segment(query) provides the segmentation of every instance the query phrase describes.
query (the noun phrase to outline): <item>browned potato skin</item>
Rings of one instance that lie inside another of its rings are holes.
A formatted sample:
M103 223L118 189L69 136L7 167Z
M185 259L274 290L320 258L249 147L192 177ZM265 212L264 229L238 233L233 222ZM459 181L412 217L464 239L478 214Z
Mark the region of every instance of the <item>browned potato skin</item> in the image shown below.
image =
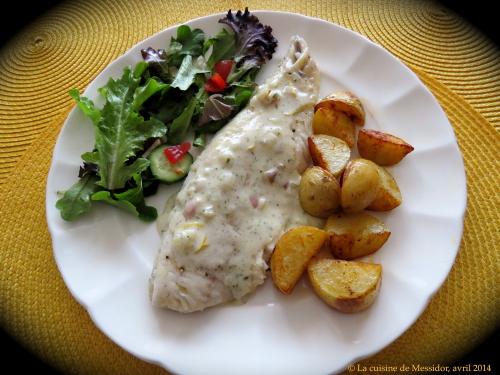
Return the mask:
M331 173L320 167L315 166L307 169L302 176L299 187L299 200L304 211L313 216L322 218L326 218L334 213L340 207L340 186L337 180Z
M361 129L358 134L357 146L360 156L364 158L372 161L382 166L390 166L398 163L409 153L415 149L412 146L400 138L390 134L374 130Z
M362 211L376 199L380 185L380 178L377 165L369 160L358 158L350 161L345 169L341 182L341 205L344 211L348 213L353 213Z
M335 258L347 260L358 258L374 253L384 245L391 233L384 223L375 217L365 213L359 213L357 214L337 214L330 217L327 222L324 229L330 236L328 243L332 254Z
M290 294L293 290L296 284L306 269L310 259L320 251L328 236L326 232L320 229L310 226L300 226L291 229L282 235L277 243L270 262L272 279L276 287L284 294Z
M355 125L345 113L336 111L328 107L321 107L314 113L313 118L312 126L314 134L324 134L336 137L343 140L351 148L353 147L356 141L356 136Z
M321 135L314 135L308 138L308 147L314 164L328 171L336 177L341 175L349 161L350 157L350 150L347 144L340 139L329 135L319 134Z
M367 209L374 211L388 211L393 209L399 206L402 202L402 196L399 187L396 182L394 178L386 169L382 167L378 167L379 171L380 181L380 185L377 196L373 202L369 205L368 205Z
M341 112L345 113L351 120L353 124L359 126L363 126L365 122L365 112L360 100L356 96L349 92L342 91L334 93L326 97L316 104L314 108L315 113L319 108L328 108L334 111Z
M371 306L377 297L380 288L382 276L382 266L378 264L348 261L324 258L315 258L308 264L308 276L315 292L325 303L337 310L344 313L353 313L365 310Z

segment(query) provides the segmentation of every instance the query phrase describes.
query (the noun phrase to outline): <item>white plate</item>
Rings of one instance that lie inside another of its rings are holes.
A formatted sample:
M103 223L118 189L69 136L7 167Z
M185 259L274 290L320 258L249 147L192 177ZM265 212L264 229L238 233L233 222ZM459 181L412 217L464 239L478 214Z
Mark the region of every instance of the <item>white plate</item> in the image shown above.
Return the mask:
M375 353L392 342L414 323L445 279L453 263L460 244L466 200L465 176L462 159L450 124L434 97L412 72L390 53L356 33L325 21L295 14L263 11L255 12L263 23L271 25L280 45L271 62L266 65L259 77L260 82L275 69L292 35L297 34L305 38L322 73L321 95L342 88L351 90L360 97L367 111L367 128L380 129L400 136L415 147L415 151L392 169L402 191L404 203L394 211L379 215L393 231L386 245L370 259L383 265L384 273L380 295L372 307L363 313L345 315L330 309L313 292L304 277L291 296L284 296L276 291L269 279L244 305L231 304L188 315L152 308L148 300L147 283L160 240L154 224L145 224L112 207L99 206L90 214L75 223L64 222L55 208L56 192L66 189L75 181L81 153L93 147L92 125L75 108L68 116L56 145L47 184L46 209L56 262L71 293L86 308L95 324L118 345L141 359L156 363L178 374L323 374L341 371L350 363ZM90 84L84 94L95 100L97 88L103 86L110 76L119 77L125 66L140 61L140 48L165 48L176 31L175 25L138 44L110 65ZM217 22L223 15L213 15L188 22L191 27L199 27L212 36L222 27ZM166 199L167 189L147 201L161 210Z

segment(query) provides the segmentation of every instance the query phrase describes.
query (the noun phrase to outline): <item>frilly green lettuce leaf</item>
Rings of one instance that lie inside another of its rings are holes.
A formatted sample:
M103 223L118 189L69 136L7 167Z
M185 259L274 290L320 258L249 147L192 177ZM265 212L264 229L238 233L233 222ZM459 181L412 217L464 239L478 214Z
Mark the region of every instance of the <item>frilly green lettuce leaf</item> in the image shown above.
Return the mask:
M97 151L94 151L90 152L86 152L81 155L82 160L85 162L97 165L97 164L99 161L99 155Z
M94 124L97 125L101 119L101 111L95 107L93 101L85 97L81 97L77 89L70 89L69 94L77 103L78 107L82 112L85 116L89 117Z
M145 140L149 138L163 136L167 130L160 121L154 119L147 121L138 113L139 106L152 95L167 86L150 79L143 88L139 86L142 73L147 66L147 63L139 63L133 73L130 68L125 68L122 76L119 80L110 79L105 87L99 88L99 93L105 98L106 102L102 110L96 109L91 101L80 96L77 91L72 90L71 94L85 114L93 120L95 131L95 147L97 154L92 156L92 162L97 163L100 180L96 183L109 190L121 189L132 176L143 171L150 165L147 159L139 158L130 163L130 162L142 148Z

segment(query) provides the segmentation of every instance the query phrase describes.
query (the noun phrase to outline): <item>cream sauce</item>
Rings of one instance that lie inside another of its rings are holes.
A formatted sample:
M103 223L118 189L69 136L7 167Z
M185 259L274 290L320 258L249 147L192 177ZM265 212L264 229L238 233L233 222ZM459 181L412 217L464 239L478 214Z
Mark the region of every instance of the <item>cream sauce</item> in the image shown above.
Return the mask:
M319 225L321 221L308 215L302 210L298 198L300 175L309 163L306 140L309 134L313 106L317 99L319 81L317 69L307 53L305 44L301 41L296 51L284 61L279 72L260 88L247 107L235 119L216 135L207 148L194 163L170 213L163 233L162 246L152 278L152 303L182 311L193 311L231 299L239 299L251 292L264 281L269 255L281 234L289 228L298 225ZM172 297L172 290L161 293L161 288L172 289L166 284L174 281L181 296ZM214 290L203 292L203 288L226 288L210 298ZM169 263L168 269L159 269L162 263ZM204 283L200 283L200 276L206 279ZM202 299L197 306L196 298ZM170 298L177 302L164 301Z

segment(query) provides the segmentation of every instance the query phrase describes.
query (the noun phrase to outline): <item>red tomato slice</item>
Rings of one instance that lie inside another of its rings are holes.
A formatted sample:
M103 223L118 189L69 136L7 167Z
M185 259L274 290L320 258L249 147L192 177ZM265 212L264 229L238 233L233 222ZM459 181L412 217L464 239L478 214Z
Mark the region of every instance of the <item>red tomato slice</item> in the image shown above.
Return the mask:
M166 147L163 152L166 157L169 161L170 163L175 164L190 150L191 144L188 142L184 142L183 144Z
M222 60L215 64L214 71L220 75L223 79L225 81L227 81L227 78L231 71L233 64L233 60Z
M212 79L208 79L204 86L205 90L209 93L216 93L220 91L222 91L216 86L215 85L211 80Z
M208 79L206 83L205 84L205 90L210 93L215 93L223 91L227 86L227 85L225 81L221 76L219 73L214 73L212 77Z

